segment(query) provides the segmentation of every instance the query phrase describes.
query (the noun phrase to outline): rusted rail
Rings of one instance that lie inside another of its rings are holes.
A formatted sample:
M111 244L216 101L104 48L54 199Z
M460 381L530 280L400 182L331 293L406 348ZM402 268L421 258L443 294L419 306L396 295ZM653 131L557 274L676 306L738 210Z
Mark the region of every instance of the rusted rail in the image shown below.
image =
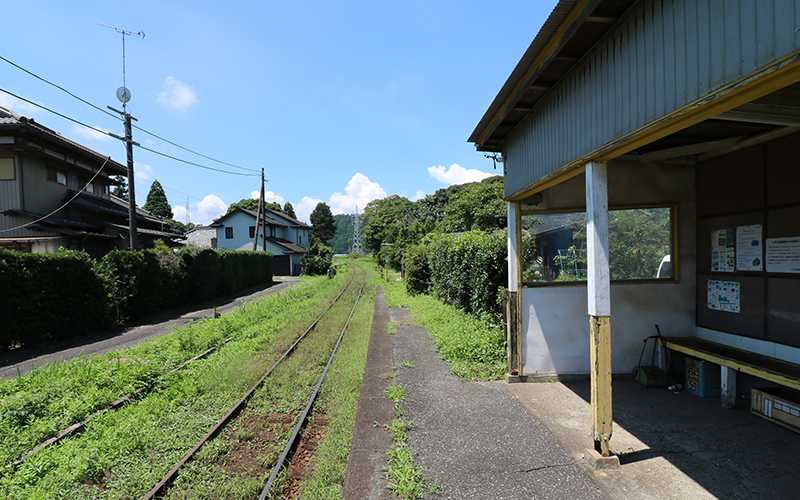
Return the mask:
M229 421L239 413L256 390L260 388L263 383L280 363L292 353L297 345L313 330L322 318L338 301L353 281L354 277L350 279L337 296L306 330L296 340L269 369L247 392L206 434L164 477L151 491L144 496L142 500L150 500L156 498L172 481L180 470L208 440L212 439Z

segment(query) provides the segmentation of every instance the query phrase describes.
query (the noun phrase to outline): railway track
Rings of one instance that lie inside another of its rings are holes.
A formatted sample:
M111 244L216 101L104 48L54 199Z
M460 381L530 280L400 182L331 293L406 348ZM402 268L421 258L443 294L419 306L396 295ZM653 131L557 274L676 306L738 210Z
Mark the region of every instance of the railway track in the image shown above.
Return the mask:
M276 372L284 370L282 381L307 379L310 372L314 372L315 384L309 384L305 380L289 390L297 394L310 392L301 412L285 411L277 418L274 411L268 419L273 425L277 423L281 430L272 433L272 438L264 445L272 452L261 454L257 459L261 464L261 469L270 469L269 478L263 481L259 499L273 498L285 474L285 464L295 448L339 346L362 296L367 273L361 269L360 285L354 284L356 271L337 296L311 325L296 340L243 396L206 434L142 499L146 500L166 497L170 490L190 463L209 442L216 440L229 429L236 426L240 435L242 426L258 426L259 419L248 414L248 405L258 393L271 390L270 383ZM327 320L335 306L340 305L335 309L340 315L348 304L352 298L352 306L333 344L332 325L326 325L325 338L313 339L319 325ZM265 460L264 455L274 454L279 442L282 450L276 459ZM287 361L299 357L295 367L286 367ZM349 300L339 301L345 295ZM179 493L175 496L182 498L186 497ZM298 353L305 348L309 344L304 353Z

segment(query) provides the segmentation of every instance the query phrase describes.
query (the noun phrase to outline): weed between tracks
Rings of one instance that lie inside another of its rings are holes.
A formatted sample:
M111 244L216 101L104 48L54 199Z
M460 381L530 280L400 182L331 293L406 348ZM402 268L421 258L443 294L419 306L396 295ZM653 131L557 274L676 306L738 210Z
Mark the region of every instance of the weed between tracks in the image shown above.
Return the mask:
M284 293L249 304L216 320L203 321L180 331L120 352L48 366L13 380L0 382L0 498L17 499L62 498L138 498L151 489L267 368L273 347L292 339L320 313L319 305L337 294L345 282L345 272L333 279L307 278ZM108 412L92 420L82 434L45 449L30 457L15 471L9 464L23 452L72 423L83 418L136 387L148 387L138 401L115 412ZM168 370L231 335L233 341L204 360L190 364L185 370L166 376ZM231 444L222 439L201 450L201 463L229 453ZM295 410L294 395L286 391L283 411L290 413ZM245 498L245 491L253 491L245 485L233 491L231 498ZM181 477L191 477L191 466ZM246 441L249 435L241 434L238 441ZM211 479L199 477L197 485ZM282 432L279 420L274 433Z

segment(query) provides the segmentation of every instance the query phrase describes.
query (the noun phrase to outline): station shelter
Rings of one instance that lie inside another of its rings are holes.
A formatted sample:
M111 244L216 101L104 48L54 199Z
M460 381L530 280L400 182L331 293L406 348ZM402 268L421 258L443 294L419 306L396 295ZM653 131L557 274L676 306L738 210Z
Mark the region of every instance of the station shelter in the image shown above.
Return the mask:
M508 211L509 285L512 298L508 369L512 377L592 375L592 430L596 450L608 456L612 414L611 379L614 374L629 374L639 363L644 339L659 330L668 338L683 338L661 345L720 364L723 405L735 405L737 379L753 376L778 385L800 388L800 197L800 0L561 0L550 15L469 138L478 149L503 160Z

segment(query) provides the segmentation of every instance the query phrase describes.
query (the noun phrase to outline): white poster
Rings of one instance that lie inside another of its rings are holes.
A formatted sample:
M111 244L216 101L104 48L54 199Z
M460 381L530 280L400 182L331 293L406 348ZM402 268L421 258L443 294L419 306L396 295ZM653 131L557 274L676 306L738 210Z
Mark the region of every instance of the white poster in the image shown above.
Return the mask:
M712 251L711 268L712 272L735 272L735 250L734 229L722 229L712 231L711 236L711 247Z
M800 273L800 237L789 237L785 238L768 238L766 241L766 272L792 273Z
M709 309L738 313L740 312L740 286L739 282L708 280L707 303Z
M737 226L736 231L736 271L760 271L763 269L762 240L762 225L750 225L748 226Z

